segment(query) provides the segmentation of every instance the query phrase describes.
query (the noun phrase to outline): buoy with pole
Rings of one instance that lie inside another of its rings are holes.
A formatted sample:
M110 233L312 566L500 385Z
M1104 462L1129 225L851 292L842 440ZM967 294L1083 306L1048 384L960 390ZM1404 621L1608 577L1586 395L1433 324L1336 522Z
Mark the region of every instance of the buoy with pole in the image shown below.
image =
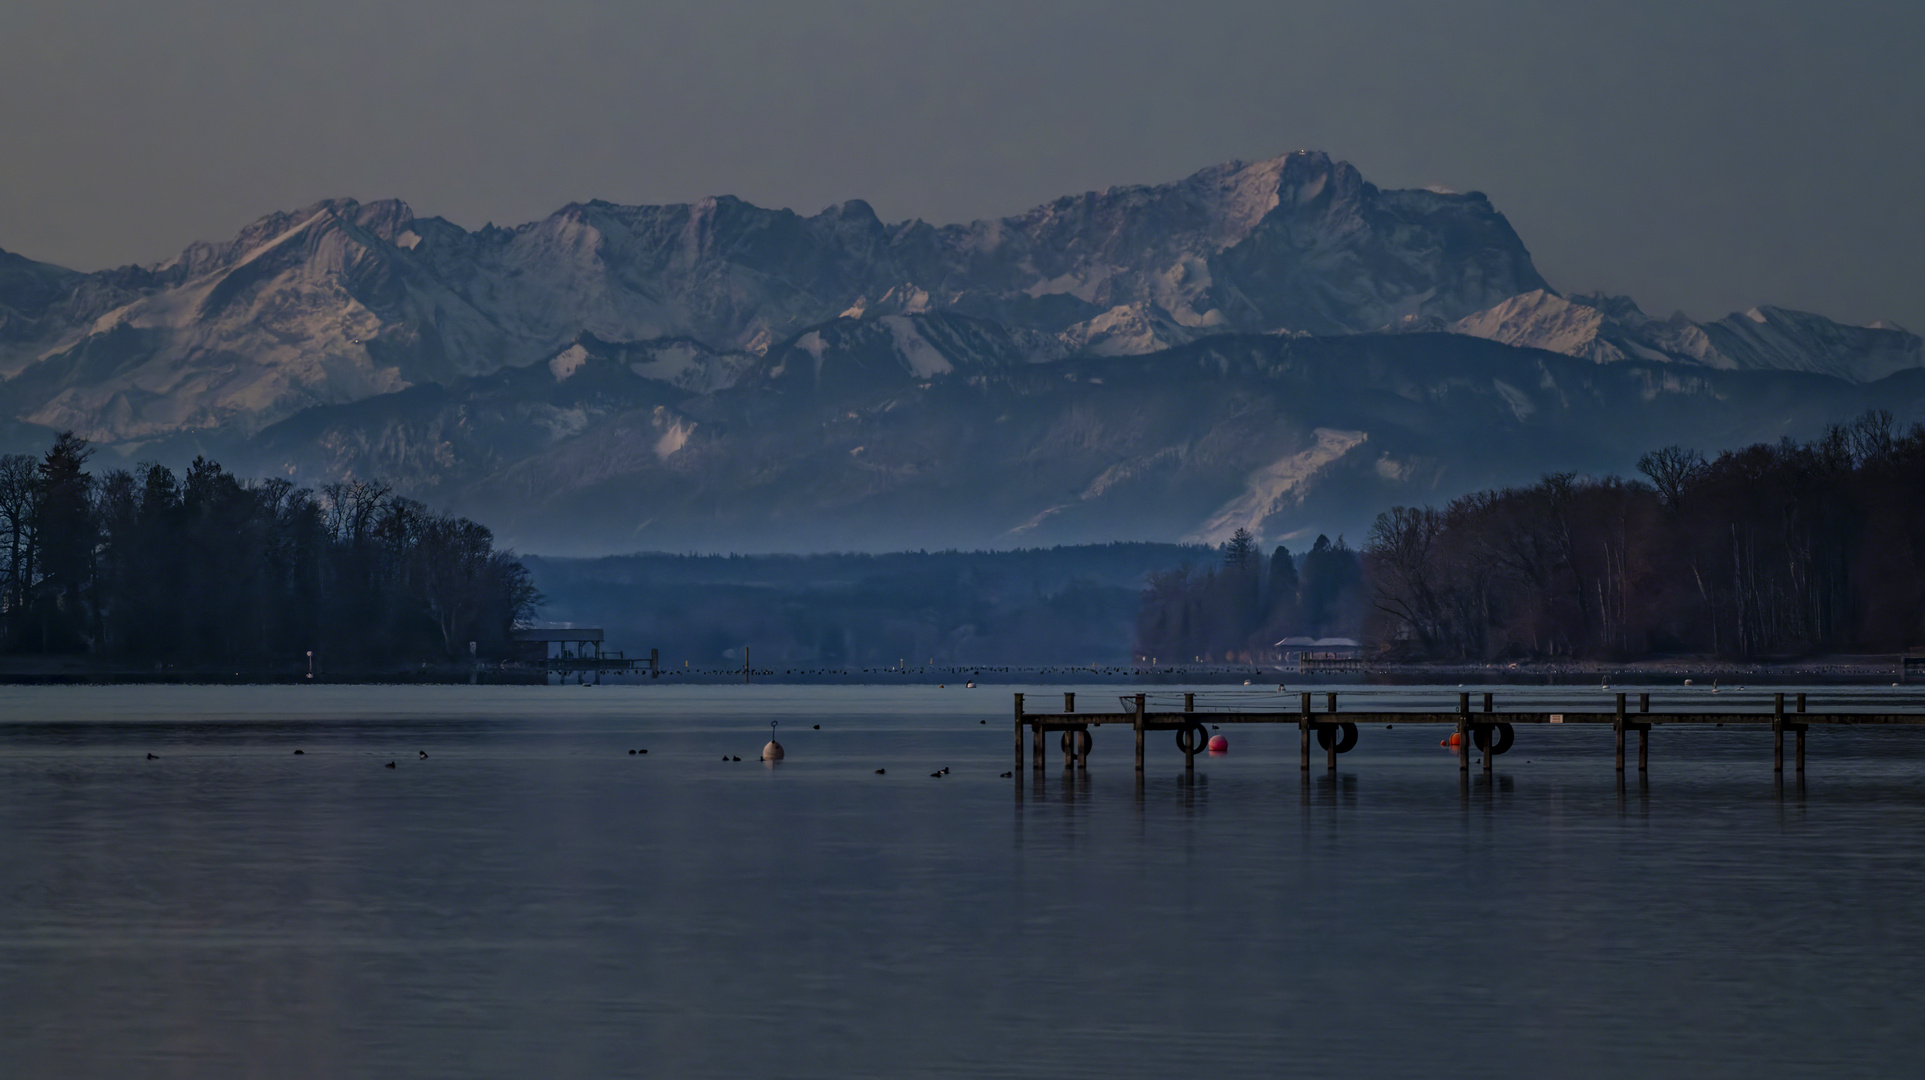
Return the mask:
M771 720L771 739L763 749L761 755L762 761L779 761L785 757L783 747L774 738L777 721Z

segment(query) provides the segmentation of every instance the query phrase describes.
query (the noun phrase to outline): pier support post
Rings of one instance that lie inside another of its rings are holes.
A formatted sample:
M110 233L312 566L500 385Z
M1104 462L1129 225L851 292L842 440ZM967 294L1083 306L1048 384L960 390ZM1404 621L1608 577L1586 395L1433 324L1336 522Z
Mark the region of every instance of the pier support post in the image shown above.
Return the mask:
M1019 773L1023 770L1023 748L1022 741L1024 695L1020 693L1014 693L1014 760L1013 771Z
M1795 753L1796 769L1801 778L1805 768L1806 733L1808 725L1801 722L1795 726ZM1806 710L1806 696L1803 692L1796 695L1796 713L1803 714Z
M1482 694L1482 704L1486 722L1482 729L1486 737L1486 743L1482 758L1481 768L1486 777L1491 774L1494 762L1496 741L1496 729L1491 722L1489 714L1493 713L1493 695L1490 691Z
M1615 742L1615 769L1621 775L1625 768L1626 696L1623 692L1616 695L1614 720Z
M1327 750L1327 771L1335 773L1337 769L1337 759L1338 755L1336 747L1341 740L1336 718L1337 712L1337 694L1333 692L1327 692L1328 722L1330 726L1330 744Z
M1469 693L1459 692L1457 729L1460 773L1468 774L1469 754L1474 744L1469 715Z
M1092 747L1093 737L1086 727L1076 729L1072 736L1072 743L1075 753L1075 767L1079 772L1086 771L1088 754Z
M1651 722L1646 721L1639 723L1638 732L1638 768L1641 774L1648 770L1648 743L1651 726ZM1640 693L1640 714L1649 714L1649 692Z
M1135 769L1138 774L1143 773L1145 766L1145 694L1137 693L1134 699L1134 716L1133 720L1135 749Z
M1772 724L1773 736L1773 769L1775 774L1783 774L1784 728L1784 693L1774 693L1774 708Z
M1310 762L1311 704L1311 694L1307 691L1301 693L1300 726L1300 752L1301 770L1307 774Z

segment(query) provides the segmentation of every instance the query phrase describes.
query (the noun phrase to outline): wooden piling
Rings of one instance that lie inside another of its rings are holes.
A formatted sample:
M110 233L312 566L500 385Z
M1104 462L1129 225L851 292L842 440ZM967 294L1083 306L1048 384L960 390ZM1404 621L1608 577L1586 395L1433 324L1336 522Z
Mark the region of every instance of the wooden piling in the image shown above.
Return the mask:
M1469 720L1469 693L1460 691L1458 704L1457 729L1460 773L1468 774L1469 752L1473 745L1473 736Z
M1310 732L1312 723L1311 716L1311 694L1304 691L1301 695L1300 724L1300 750L1301 770L1307 774L1310 764Z
M1330 735L1329 747L1327 749L1327 771L1333 773L1337 771L1337 746L1341 740L1341 731L1337 724L1337 692L1328 692L1326 697L1328 730Z
M1135 751L1135 769L1138 774L1143 773L1145 766L1145 694L1139 693L1134 696L1134 718L1133 722Z
M1623 773L1625 767L1626 693L1617 693L1615 703L1614 723L1615 739L1615 768L1619 775Z
M1805 769L1806 735L1808 724L1800 722L1795 728L1795 752L1796 770L1801 777ZM1796 695L1796 713L1803 715L1806 711L1806 694L1801 692Z
M1021 773L1023 763L1022 728L1023 730L1024 697L1023 693L1015 693L1014 698L1014 759L1013 772Z
M1773 770L1775 774L1783 774L1784 726L1784 693L1774 693L1774 707L1772 723L1773 739Z
M1482 770L1488 776L1492 771L1497 737L1495 727L1487 724L1484 729L1486 736L1486 747L1483 755ZM1493 692L1483 692L1482 699L1483 712L1488 715L1494 713L1494 697Z

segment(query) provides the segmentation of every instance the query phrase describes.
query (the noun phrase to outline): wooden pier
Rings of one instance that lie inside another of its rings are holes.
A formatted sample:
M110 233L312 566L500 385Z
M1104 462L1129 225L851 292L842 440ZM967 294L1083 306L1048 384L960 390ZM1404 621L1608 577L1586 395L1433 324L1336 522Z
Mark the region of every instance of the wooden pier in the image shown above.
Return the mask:
M564 684L571 674L581 683L592 675L597 686L602 674L631 674L643 672L658 676L660 669L660 649L651 649L649 657L627 657L621 652L604 649L604 631L600 628L525 628L512 630L512 639L520 652L519 661L524 667L541 669L545 683L547 676L558 676Z
M1618 692L1612 710L1498 711L1495 692L1484 692L1474 711L1471 692L1458 692L1456 711L1382 710L1339 711L1337 692L1302 692L1297 710L1197 710L1195 693L1185 693L1183 710L1150 711L1143 692L1125 699L1126 709L1114 712L1076 712L1074 693L1065 692L1062 712L1028 712L1023 693L1014 694L1014 750L1016 771L1023 769L1023 728L1029 727L1031 768L1044 768L1044 732L1060 731L1065 768L1085 769L1094 740L1092 729L1105 725L1126 725L1134 732L1135 770L1144 770L1146 732L1174 731L1188 771L1208 745L1208 725L1247 724L1295 724L1300 730L1300 768L1309 771L1313 738L1326 755L1326 768L1335 771L1338 755L1355 747L1362 724L1434 724L1455 728L1461 770L1469 770L1471 747L1482 751L1482 770L1491 772L1494 757L1511 749L1518 725L1611 725L1615 734L1615 768L1625 771L1627 735L1637 735L1637 770L1647 771L1651 728L1668 724L1768 725L1771 731L1773 772L1784 772L1785 735L1793 735L1796 772L1805 772L1807 730L1813 726L1886 725L1925 725L1925 713L1807 712L1807 693L1795 693L1788 712L1786 693L1773 693L1771 711L1651 711L1651 693L1637 693L1634 709L1630 693ZM1315 695L1323 697L1322 709L1313 709Z

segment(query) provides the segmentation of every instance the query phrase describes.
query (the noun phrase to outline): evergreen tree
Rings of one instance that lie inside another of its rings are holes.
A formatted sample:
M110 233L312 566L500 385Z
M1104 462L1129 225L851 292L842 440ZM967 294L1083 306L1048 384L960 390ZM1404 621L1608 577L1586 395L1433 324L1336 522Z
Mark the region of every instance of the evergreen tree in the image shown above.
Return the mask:
M95 530L90 501L91 476L84 470L91 453L86 441L69 431L61 433L40 463L34 511L34 529L38 539L40 580L35 586L41 652L79 648L88 643L89 618L82 604L91 573Z

